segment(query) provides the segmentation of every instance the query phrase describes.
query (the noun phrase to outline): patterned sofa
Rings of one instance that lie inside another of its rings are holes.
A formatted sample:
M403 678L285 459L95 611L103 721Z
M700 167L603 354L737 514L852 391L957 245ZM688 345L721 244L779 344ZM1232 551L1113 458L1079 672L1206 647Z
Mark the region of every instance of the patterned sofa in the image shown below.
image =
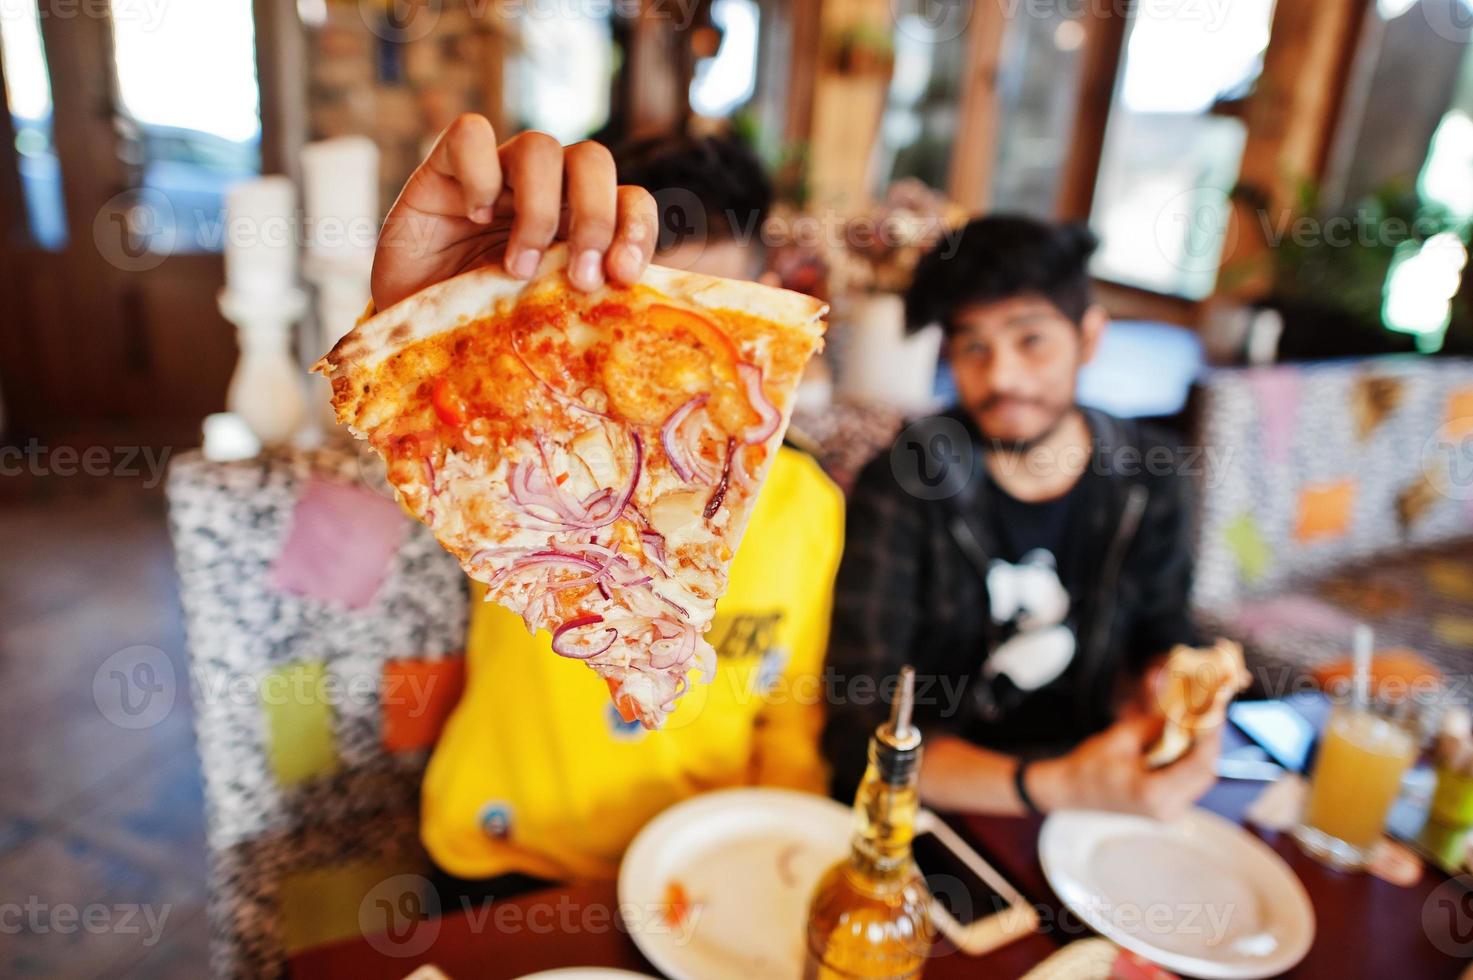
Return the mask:
M419 783L431 744L460 692L468 595L463 575L425 529L401 512L370 460L341 449L266 456L242 463L209 463L195 453L177 458L168 478L169 515L191 655L191 686L204 779L210 868L211 975L225 977L282 976L289 952L325 941L385 929L384 912L426 900L417 825Z
M1430 661L1446 676L1466 676L1473 665L1473 361L1388 356L1374 359L1212 371L1202 380L1200 442L1204 449L1195 605L1208 625L1245 641L1258 683L1270 693L1280 693L1316 668L1345 655L1354 623L1366 621L1376 629L1378 650L1407 649Z

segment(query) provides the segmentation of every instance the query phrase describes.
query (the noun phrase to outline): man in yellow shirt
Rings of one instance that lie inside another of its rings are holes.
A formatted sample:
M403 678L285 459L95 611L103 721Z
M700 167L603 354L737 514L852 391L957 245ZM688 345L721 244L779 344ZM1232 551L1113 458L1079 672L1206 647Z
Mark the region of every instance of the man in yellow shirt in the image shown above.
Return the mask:
M695 684L660 731L649 732L621 718L603 682L583 665L554 655L546 632L530 637L518 616L474 596L467 650L468 685L435 750L423 786L421 832L424 845L441 871L441 898L505 895L537 879L612 877L631 838L655 814L692 794L732 785L765 784L824 792L827 778L817 745L824 718L820 685L834 580L842 544L843 496L809 455L785 445L776 456L735 559L708 638L717 651L719 667L711 684ZM637 278L653 247L662 263L733 277L756 275L761 259L755 240L771 196L770 185L753 155L734 140L671 138L632 146L617 169L620 179L649 189L666 206L658 221L650 193L616 185L614 161L591 142L563 148L540 134L524 134L498 147L484 118L470 116L450 127L409 182L386 223L375 262L374 297L378 308L459 270L499 259L513 275L536 264L527 258L566 233L573 254L572 279L580 289Z

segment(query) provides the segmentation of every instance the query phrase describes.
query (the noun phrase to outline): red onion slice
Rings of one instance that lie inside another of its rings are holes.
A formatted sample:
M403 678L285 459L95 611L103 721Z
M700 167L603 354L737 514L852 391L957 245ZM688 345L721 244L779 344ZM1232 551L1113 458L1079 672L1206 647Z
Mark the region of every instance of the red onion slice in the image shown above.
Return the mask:
M631 478L628 485L615 506L611 509L609 517L597 526L604 526L621 516L636 491L642 473L643 457L643 443L638 433L631 429L629 433L633 446L633 461Z
M703 515L705 519L709 520L716 514L725 498L728 488L733 454L737 447L733 439L728 438L726 445L726 453L725 460L719 481L703 510Z
M589 517L587 510L580 501L564 490L561 484L553 475L552 459L540 434L535 439L545 473L550 495L557 500L559 512L574 521L586 521Z
M624 564L628 563L614 549L594 542L571 542L560 546L567 552L583 555L594 555L606 561L618 560Z
M661 442L669 461L679 477L688 483L696 473L696 464L688 457L688 448L680 441L679 428L686 418L698 408L705 404L709 397L709 393L703 393L693 397L672 412L661 427Z
M739 362L736 368L744 383L748 400L751 406L759 415L759 421L745 430L742 435L743 442L750 445L764 442L776 432L781 422L781 414L768 398L763 388L761 368L744 362Z
M665 624L665 630L673 626L676 630L667 637L654 641L649 645L650 661L651 666L657 669L668 669L685 663L695 654L697 638L694 628L686 624ZM657 631L664 635L665 631L656 623Z
M536 469L531 459L523 459L513 467L508 480L508 484L513 500L523 508L534 507L544 508L557 517L550 519L542 515L528 511L529 516L545 521L554 522L566 516L563 512L560 501L546 489L546 481L542 473Z
M596 514L587 513L579 502L560 492L554 493L550 488L553 484L548 477L533 467L530 460L523 459L513 470L509 480L512 499L532 518L554 527L587 529L592 530L609 525L621 516L635 493L642 472L643 458L643 443L638 433L631 429L629 433L633 446L633 456L630 481L620 496L611 504L604 506L601 500ZM545 507L557 516L549 517L526 509L532 506ZM601 497L601 492L592 496L591 501Z
M589 559L576 555L553 551L541 551L532 553L517 559L508 566L495 573L486 583L488 590L499 586L505 579L530 567L549 565L564 565L596 574L601 570L601 566Z
M586 640L580 645L576 639L566 636L571 631L603 622L603 617L597 614L589 614L576 617L563 623L552 634L552 649L560 655L574 659L585 660L598 655L607 650L617 638L618 631L610 627L598 632L601 639Z
M736 446L734 453L730 458L732 482L745 491L750 491L754 485L753 477L748 473L745 463L746 446Z
M690 614L686 608L661 594L656 593L657 598L664 602L687 620L690 618Z
M529 549L524 547L495 547L480 550L472 554L468 561L473 565L490 559L515 556L519 556L528 553Z
M667 575L672 574L666 560L663 536L652 530L641 532L641 542L646 555L657 567Z
M593 415L606 420L613 421L611 416L582 404L570 396L558 389L536 372L530 365L523 354L519 345L520 337L518 333L513 332L510 345L514 355L524 369L545 389L560 403L567 407Z

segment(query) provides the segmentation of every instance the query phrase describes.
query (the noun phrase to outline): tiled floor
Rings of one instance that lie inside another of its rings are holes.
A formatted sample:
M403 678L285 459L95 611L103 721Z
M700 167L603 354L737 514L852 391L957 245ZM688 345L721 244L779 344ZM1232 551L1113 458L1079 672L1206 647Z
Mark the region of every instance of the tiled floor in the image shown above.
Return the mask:
M70 478L8 477L0 481L0 767L0 975L19 977L201 978L206 972L205 863L201 782L185 685L158 722L137 728L108 719L106 685L116 682L108 656L139 644L161 650L180 679L185 675L185 653L161 491L134 479L82 476Z

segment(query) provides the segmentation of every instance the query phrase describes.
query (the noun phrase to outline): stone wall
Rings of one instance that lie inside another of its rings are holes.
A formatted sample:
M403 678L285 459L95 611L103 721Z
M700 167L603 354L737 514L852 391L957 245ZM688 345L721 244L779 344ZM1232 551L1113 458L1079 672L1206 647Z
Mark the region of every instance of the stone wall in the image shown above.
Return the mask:
M381 152L381 203L386 209L437 133L462 112L488 112L488 94L500 92L496 68L496 32L489 21L473 17L464 0L448 0L424 6L396 22L376 17L371 4L354 0L330 0L320 23L307 25L308 66L309 138L313 140L345 135L365 135L375 140ZM470 9L484 8L483 1Z

